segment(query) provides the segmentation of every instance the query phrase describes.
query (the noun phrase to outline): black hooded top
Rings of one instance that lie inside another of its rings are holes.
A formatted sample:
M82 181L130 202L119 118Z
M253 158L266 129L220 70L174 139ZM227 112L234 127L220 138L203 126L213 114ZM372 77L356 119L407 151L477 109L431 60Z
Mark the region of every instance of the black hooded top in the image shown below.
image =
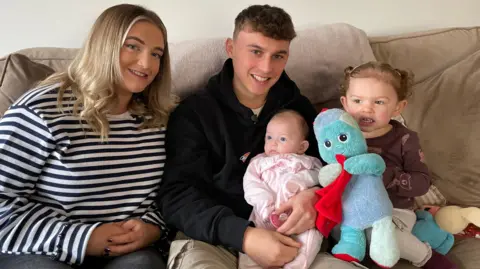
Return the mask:
M174 226L191 238L226 247L231 247L238 251L242 251L243 238L246 228L251 224L248 220L252 207L244 200L243 177L250 159L263 151L267 123L275 113L282 109L291 109L297 111L304 117L310 128L309 140L310 146L306 154L319 157L317 143L311 126L317 114L314 107L307 98L301 95L297 86L284 71L276 84L269 90L264 107L257 119L252 110L239 103L233 89L233 66L230 58L225 63L221 72L210 79L205 89L185 99L171 115L168 125L166 140L166 150L167 158L164 175L157 200L158 204L167 223Z

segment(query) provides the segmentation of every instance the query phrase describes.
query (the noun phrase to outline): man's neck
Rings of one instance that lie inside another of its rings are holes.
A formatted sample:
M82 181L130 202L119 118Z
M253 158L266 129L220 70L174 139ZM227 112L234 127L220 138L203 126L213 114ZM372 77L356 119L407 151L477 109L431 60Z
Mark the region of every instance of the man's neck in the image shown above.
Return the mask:
M261 107L265 104L266 100L266 94L262 96L260 95L255 95L251 94L246 90L238 90L239 86L235 85L236 84L234 81L233 86L234 92L237 98L241 104L251 109L256 109Z
M261 98L258 98L258 96L255 98L243 98L237 95L237 97L240 103L246 107L250 108L251 109L256 109L262 107L265 103L265 97Z

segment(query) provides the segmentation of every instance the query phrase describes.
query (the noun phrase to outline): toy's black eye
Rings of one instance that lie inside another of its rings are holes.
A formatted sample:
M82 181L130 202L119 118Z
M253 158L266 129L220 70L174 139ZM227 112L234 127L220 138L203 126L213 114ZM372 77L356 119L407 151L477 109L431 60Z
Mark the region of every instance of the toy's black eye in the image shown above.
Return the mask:
M345 134L341 134L338 136L338 140L341 142L346 142L348 138L349 137Z
M328 140L327 139L324 143L324 144L326 148L330 148L332 145L330 141Z

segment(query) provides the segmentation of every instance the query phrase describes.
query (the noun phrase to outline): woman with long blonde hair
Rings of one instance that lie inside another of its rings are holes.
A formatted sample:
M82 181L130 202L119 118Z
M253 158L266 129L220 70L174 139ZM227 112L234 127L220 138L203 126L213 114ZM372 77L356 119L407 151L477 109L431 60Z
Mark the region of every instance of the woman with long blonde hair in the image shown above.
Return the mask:
M165 268L159 243L166 241L167 229L155 202L158 187L162 178L165 159L164 141L168 115L173 106L173 99L170 94L171 77L166 27L155 13L140 6L123 4L108 8L96 20L85 43L65 72L56 73L25 94L10 107L0 122L0 263L2 268L116 268Z

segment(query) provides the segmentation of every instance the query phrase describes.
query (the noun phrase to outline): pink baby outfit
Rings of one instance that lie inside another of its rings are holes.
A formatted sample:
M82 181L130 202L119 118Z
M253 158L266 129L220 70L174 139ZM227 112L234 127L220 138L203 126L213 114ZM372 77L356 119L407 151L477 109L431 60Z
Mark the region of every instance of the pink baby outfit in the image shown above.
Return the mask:
M318 179L319 170L322 166L321 162L316 158L305 155L291 154L281 154L272 156L268 156L264 153L258 155L251 160L244 177L243 183L246 200L253 208L250 220L254 222L256 227L274 230L275 228L270 219L271 214L283 203L299 192L319 184ZM318 253L322 242L323 237L315 227L296 236L295 239L303 244L296 259L282 267L288 269L305 269L309 267ZM261 268L257 264L246 255L240 252L239 263L239 269L254 268Z

